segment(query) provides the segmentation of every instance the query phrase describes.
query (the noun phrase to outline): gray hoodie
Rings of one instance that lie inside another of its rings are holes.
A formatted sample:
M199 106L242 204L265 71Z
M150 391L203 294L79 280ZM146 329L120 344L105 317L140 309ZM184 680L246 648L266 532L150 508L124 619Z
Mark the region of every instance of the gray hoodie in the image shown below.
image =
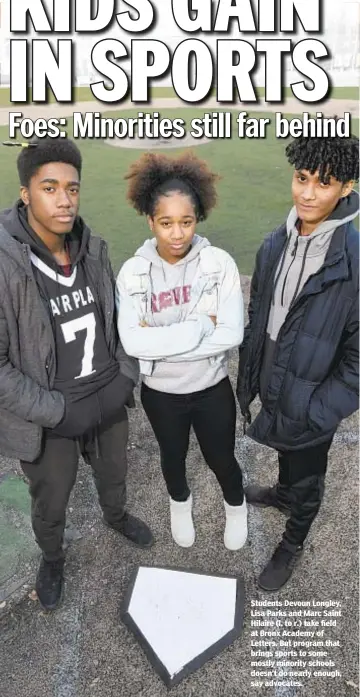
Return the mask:
M243 305L239 273L234 260L223 250L211 246L206 239L195 235L191 248L186 256L174 264L169 264L158 255L155 240L148 240L122 268L117 279L116 297L118 310L118 326L121 339L128 354L139 358L144 382L150 387L162 392L185 394L208 388L216 384L227 375L227 351L241 343L243 335ZM216 327L210 317L217 316ZM147 326L141 327L143 320Z
M152 326L157 327L166 326L183 321L191 298L192 284L198 269L200 251L211 244L207 239L196 235L193 240L191 248L187 255L174 264L170 264L161 258L157 252L155 239L147 240L142 247L136 251L135 256L140 256L150 261L151 308ZM189 393L205 389L216 384L227 375L227 369L224 363L220 365L206 358L201 360L177 363L164 361L157 361L151 376L144 376L143 380L150 388L171 393ZM216 306L213 313L216 315Z

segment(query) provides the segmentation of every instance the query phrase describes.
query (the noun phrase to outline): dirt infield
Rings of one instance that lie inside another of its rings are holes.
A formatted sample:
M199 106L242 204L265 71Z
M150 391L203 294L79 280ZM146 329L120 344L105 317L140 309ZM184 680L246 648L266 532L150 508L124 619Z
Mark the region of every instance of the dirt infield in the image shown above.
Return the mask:
M325 497L318 517L311 529L303 559L289 584L279 593L267 595L257 589L256 578L283 532L284 518L278 511L249 508L249 537L244 549L234 554L223 546L224 514L220 490L211 472L205 465L194 436L191 440L187 464L189 481L193 492L196 541L191 549L178 548L172 541L169 526L168 500L160 469L158 448L142 409L137 392L137 408L129 411L130 421L128 508L151 524L157 542L151 551L137 550L103 525L92 478L88 467L82 462L69 506L70 517L82 537L68 549L66 567L66 595L61 608L54 614L43 613L31 594L38 557L27 568L27 586L19 603L9 603L11 612L6 611L0 624L2 689L4 697L163 697L169 694L134 638L120 620L119 609L133 571L138 564L163 565L209 573L242 575L245 582L246 604L244 631L237 641L170 692L173 697L326 697L356 697L358 674L358 414L342 422L330 451ZM342 601L342 614L332 626L327 626L324 640L334 641L335 647L326 649L330 661L341 676L313 678L298 688L273 686L258 688L251 685L252 635L251 602L266 600L292 603L299 602ZM239 418L235 453L243 470L246 483L271 483L276 476L276 453L243 437ZM237 354L234 350L230 364L230 374L234 385L237 371ZM0 459L0 471L11 468L14 473L19 465ZM249 294L249 277L242 277L242 286L246 302Z

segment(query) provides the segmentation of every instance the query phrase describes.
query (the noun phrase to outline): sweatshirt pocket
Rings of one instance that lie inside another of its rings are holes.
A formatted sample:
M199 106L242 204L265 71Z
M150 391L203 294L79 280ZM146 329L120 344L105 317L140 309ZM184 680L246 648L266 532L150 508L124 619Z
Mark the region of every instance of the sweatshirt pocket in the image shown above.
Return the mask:
M154 361L148 360L139 360L139 364L140 374L148 377L152 375L154 368Z
M101 415L101 421L102 423L112 418L124 406L131 394L135 385L131 379L119 372L117 376L97 393Z
M148 307L147 292L146 292L133 288L128 291L134 303L139 319L139 321L146 320L147 313Z
M65 412L63 418L58 425L53 428L52 432L63 437L72 438L79 437L100 423L100 407L96 392L94 393L75 401L65 400Z
M218 285L216 281L210 280L204 288L200 298L197 304L196 310L199 314L216 315L218 307Z

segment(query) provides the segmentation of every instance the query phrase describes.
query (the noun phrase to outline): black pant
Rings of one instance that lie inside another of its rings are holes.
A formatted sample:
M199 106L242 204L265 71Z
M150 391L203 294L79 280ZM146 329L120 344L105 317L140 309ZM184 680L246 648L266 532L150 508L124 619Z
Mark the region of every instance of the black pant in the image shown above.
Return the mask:
M279 462L279 497L290 505L291 513L286 525L284 537L290 544L301 545L305 541L311 526L320 508L324 492L324 482L328 461L328 453L333 439L325 443L299 451L293 451L279 452L278 456Z
M162 472L171 498L178 501L185 501L190 494L186 479L185 463L188 450L190 429L192 425L205 460L216 476L222 489L225 500L231 505L241 505L244 497L241 470L234 456L236 411L234 396L229 379L225 378L218 384L202 391L186 394L170 394L151 389L143 383L141 390L142 403L160 447Z
M41 455L32 463L21 461L22 468L29 481L29 487L32 504L32 524L37 542L48 562L64 557L62 548L66 509L71 491L75 483L80 452L92 469L101 507L106 521L114 525L123 518L126 495L125 479L127 470L127 461L128 421L126 409L122 408L116 418L77 440L52 435L50 431L44 431Z

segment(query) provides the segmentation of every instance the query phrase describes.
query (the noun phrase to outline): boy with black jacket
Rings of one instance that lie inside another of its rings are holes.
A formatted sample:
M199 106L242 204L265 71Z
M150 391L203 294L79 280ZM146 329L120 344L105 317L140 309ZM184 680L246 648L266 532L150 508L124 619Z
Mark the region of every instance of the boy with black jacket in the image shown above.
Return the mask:
M277 590L287 582L302 553L304 541L319 510L323 494L328 452L340 421L358 409L359 377L359 317L358 292L359 234L352 221L358 214L359 196L352 188L359 175L359 147L357 138L300 138L286 147L288 161L295 167L292 183L293 207L285 223L266 238L258 252L251 287L248 324L240 353L237 393L244 420L251 424L249 406L258 393L263 406L247 433L252 439L278 450L279 474L277 485L271 487L249 486L245 491L248 503L262 507L273 506L288 515L284 536L259 578L259 586L265 590Z
M153 541L149 527L123 510L125 503L126 450L128 435L128 421L125 406L131 398L138 375L137 362L126 355L117 336L114 311L114 280L105 242L93 236L78 214L82 160L77 145L68 140L46 138L32 141L17 158L22 197L13 208L0 214L0 451L2 455L19 459L30 484L33 530L43 553L35 585L40 602L45 609L52 610L58 605L62 594L64 557L62 548L66 506L76 478L78 459L81 453L92 469L105 522L136 544L147 548Z

